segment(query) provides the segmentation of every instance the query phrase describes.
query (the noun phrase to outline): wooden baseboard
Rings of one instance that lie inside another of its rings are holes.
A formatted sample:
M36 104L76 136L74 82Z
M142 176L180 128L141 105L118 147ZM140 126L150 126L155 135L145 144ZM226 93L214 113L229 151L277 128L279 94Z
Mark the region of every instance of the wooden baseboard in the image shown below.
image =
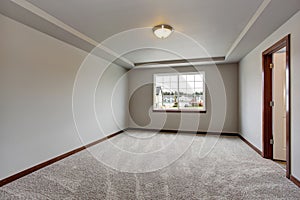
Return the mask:
M124 132L124 130L122 130L112 134L93 142L86 145L73 150L64 154L58 156L49 160L34 166L18 173L1 180L0 181L0 187L7 184L11 182L27 175L36 171L52 164L56 162L72 155L81 151L97 144L104 141L109 139Z
M290 175L290 180L299 187L300 187L300 181L296 178L294 176Z
M13 175L1 180L0 181L0 187L27 175L52 164L56 162L72 155L81 151L113 137L118 135L127 130L132 130L153 131L161 132L176 133L187 133L206 134L215 134L229 136L239 136L241 139L243 141L248 145L255 151L260 155L262 155L262 152L248 141L242 136L241 135L237 133L223 132L219 133L215 132L208 132L196 131L198 132L190 131L171 130L165 129L154 129L134 128L129 128L122 130L112 134L93 142L88 144L61 155L39 164ZM290 180L299 187L300 187L300 182L298 179L291 175Z
M271 160L281 162L286 162L286 160L273 159Z
M199 131L195 131L179 130L162 129L155 129L139 128L128 128L125 130L132 130L149 131L161 132L174 133L184 133L199 134L203 134L216 135L233 136L239 136L239 134L238 133L228 132L215 132Z
M251 143L247 140L241 135L239 133L239 136L241 139L243 141L250 147L260 155L262 156L262 151L261 151Z

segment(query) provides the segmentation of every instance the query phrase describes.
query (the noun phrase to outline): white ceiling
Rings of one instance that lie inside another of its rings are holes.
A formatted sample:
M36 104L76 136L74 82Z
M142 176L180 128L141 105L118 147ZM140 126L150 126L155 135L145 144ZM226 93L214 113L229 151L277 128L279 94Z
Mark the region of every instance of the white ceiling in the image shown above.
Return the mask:
M225 0L191 0L187 1L177 0L87 0L53 0L49 1L45 0L28 0L28 1L88 36L99 42L105 40L115 34L128 30L137 28L152 27L158 24L165 23L170 24L177 31L188 35L204 46L212 56L218 56L225 55L234 41L250 19L262 2L262 0L226 0L226 4L219 4ZM139 41L132 40L129 35L129 40L127 38L117 38L122 41L117 45L124 46L131 45L132 42L145 43L164 43L166 49L176 41L173 36L164 41L159 40L154 37L150 28L146 31L132 32L133 38L137 38ZM182 44L175 44L182 47ZM141 56L138 60L143 59Z
M92 49L86 43L92 44L101 43L116 55L121 55L130 63L176 59L182 59L227 56L225 62L234 62L238 61L277 28L281 25L300 9L300 0L188 0L184 1L180 0L75 0L14 0L15 6L12 2L0 3L2 13L69 43L88 51ZM175 31L169 38L162 40L155 38L151 30L154 25L166 23L174 27ZM70 38L70 33L74 37L74 33L77 38ZM59 26L53 31L53 25ZM24 17L17 16L16 11L20 14ZM24 19L25 14L30 20ZM19 11L25 9L24 14Z

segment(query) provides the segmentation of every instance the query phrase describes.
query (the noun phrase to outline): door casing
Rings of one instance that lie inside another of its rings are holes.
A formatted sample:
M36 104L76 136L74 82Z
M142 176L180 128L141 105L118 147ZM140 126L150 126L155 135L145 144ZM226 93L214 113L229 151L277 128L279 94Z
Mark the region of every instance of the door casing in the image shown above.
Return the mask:
M286 46L286 68L285 72L286 78L286 135L286 177L290 179L291 164L290 147L291 149L290 142L290 34L289 34L273 45L262 53L262 67L263 65L262 73L263 81L262 79L263 89L263 97L262 130L262 157L269 159L273 159L273 144L269 141L273 140L272 131L273 133L272 111L272 107L269 105L272 100L272 70L270 66L273 62L273 54Z

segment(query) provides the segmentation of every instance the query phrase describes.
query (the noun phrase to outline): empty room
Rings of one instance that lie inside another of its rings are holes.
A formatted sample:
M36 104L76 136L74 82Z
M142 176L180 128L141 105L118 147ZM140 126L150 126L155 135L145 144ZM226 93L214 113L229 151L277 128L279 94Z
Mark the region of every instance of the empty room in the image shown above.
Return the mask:
M300 138L300 5L300 0L131 0L0 0L0 194L0 200L29 199L139 199L300 199Z

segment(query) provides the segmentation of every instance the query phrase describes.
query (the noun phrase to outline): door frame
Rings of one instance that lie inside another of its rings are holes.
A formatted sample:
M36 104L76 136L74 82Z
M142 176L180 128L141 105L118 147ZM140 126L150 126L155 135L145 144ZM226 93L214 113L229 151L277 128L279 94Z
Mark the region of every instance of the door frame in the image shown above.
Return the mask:
M262 116L263 114L262 123L262 156L268 159L273 159L273 144L271 144L270 140L273 139L273 135L272 108L274 108L270 106L270 101L272 101L272 70L269 65L272 64L273 58L273 54L286 46L286 108L286 177L290 179L291 163L291 156L290 150L291 152L290 129L290 34L289 34L273 45L262 53L262 62L263 70L262 68L263 86L263 111Z

